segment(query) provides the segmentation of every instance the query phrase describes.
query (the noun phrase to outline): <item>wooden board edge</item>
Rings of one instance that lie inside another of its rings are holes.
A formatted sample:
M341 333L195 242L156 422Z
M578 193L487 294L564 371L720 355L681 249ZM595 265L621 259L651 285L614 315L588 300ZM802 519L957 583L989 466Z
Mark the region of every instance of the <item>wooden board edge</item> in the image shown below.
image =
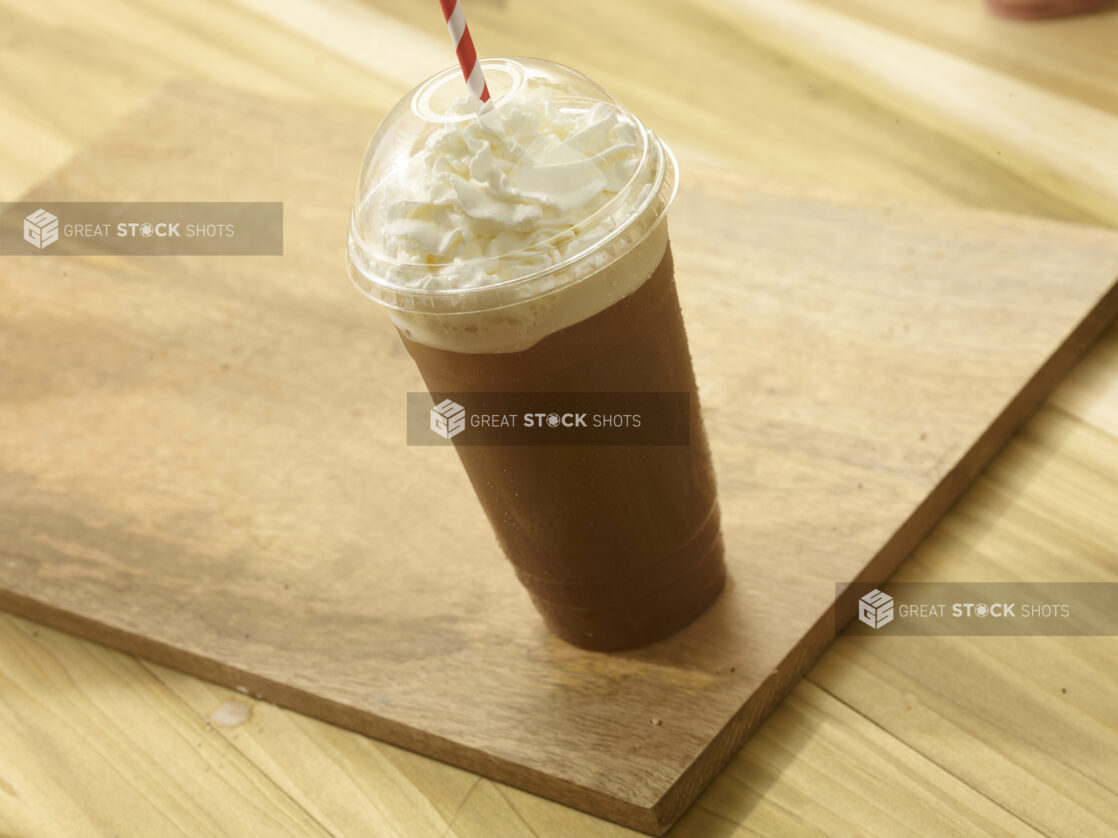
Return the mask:
M372 714L192 652L181 649L29 597L0 589L0 610L128 654L162 665L357 733L438 760L601 818L650 834L656 834L657 824L651 803L645 805L554 777L538 770L489 755L483 751Z
M811 627L802 642L787 656L653 807L657 827L652 834L659 836L668 831L833 642L839 630L855 616L857 599L870 586L886 581L1035 412L1080 359L1118 318L1118 273L1110 287L960 459L854 580L833 580L853 582Z

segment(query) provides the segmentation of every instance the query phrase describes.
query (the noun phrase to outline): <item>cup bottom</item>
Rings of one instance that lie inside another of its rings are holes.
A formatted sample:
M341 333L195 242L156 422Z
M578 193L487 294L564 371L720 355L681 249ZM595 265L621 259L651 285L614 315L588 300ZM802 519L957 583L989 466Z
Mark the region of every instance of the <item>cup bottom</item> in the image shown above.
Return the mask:
M724 588L726 579L723 542L720 530L715 527L713 540L702 554L694 556L681 575L665 585L634 600L624 601L609 607L581 607L566 605L542 598L529 590L535 605L551 632L572 645L592 651L620 651L638 648L669 637L693 622L716 601Z

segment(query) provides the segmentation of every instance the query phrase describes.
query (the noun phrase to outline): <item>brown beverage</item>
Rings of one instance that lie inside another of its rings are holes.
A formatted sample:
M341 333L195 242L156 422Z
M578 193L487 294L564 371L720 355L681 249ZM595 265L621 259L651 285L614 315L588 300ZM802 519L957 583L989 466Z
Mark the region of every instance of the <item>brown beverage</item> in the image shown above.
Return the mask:
M579 647L605 650L629 648L668 636L701 614L724 586L724 571L715 481L676 289L670 245L652 275L633 293L596 315L552 334L526 350L509 353L470 354L436 349L401 336L431 392L689 392L691 445L683 446L457 446L458 454L502 546L543 617L555 633Z
M687 445L455 445L469 478L506 554L551 631L577 646L602 650L632 648L666 637L696 618L717 598L725 580L715 481L677 294L665 215L677 184L673 158L660 141L597 85L566 67L529 59L496 59L484 65L497 108L479 116L441 100L450 72L430 80L405 99L374 138L358 190L350 239L351 274L360 289L386 306L431 393L688 393L691 443Z

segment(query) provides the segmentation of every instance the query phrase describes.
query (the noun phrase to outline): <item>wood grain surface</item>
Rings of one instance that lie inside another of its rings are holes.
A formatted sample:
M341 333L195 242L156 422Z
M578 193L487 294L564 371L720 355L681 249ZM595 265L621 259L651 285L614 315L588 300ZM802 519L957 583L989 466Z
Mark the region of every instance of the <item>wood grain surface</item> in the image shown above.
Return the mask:
M386 317L348 286L341 261L353 179L369 130L366 112L248 96L226 88L175 84L29 193L28 200L283 200L286 236L283 257L15 257L1 288L11 307L3 321L0 432L4 607L639 829L659 834L670 827L834 635L834 583L887 576L1118 311L1118 234L991 213L889 203L831 203L748 188L729 173L681 157L685 185L670 218L679 286L718 474L731 583L712 611L672 639L626 655L587 654L548 636L502 557L453 453L404 447L403 395L423 388Z
M881 0L828 0L781 9L703 2L530 3L473 1L471 25L483 53L536 54L567 61L605 82L681 150L730 168L750 182L821 192L830 188L1114 224L1113 181L1107 169L1075 177L1114 146L1100 128L1116 118L1115 12L1030 26L993 20L972 0L900 5ZM12 617L0 615L0 833L28 836L142 834L292 834L296 808L322 835L615 835L628 831L497 783ZM915 834L1108 835L1117 828L1114 648L1110 638L899 640L840 639L675 827L672 835ZM0 57L0 195L12 200L170 79L185 76L236 85L243 90L341 103L381 112L418 79L450 62L442 26L422 4L325 0L157 3L152 0L4 2ZM1112 330L904 566L904 579L1114 578L1118 538L1118 338ZM231 731L203 722L228 697L253 704L253 721ZM951 68L959 82L928 97L922 88L928 67ZM1015 106L1021 94L1039 93L1045 119ZM646 45L670 40L674 61L665 62ZM818 9L837 37L820 38L812 22ZM983 98L992 73L1004 98ZM1063 121L1055 146L1044 136L1053 120Z

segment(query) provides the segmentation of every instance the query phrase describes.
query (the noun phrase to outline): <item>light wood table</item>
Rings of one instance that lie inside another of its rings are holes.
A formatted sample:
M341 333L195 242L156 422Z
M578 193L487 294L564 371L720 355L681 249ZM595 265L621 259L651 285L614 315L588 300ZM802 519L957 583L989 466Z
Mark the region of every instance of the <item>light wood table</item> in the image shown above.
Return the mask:
M1118 11L1040 25L990 19L976 0L899 3L889 0L563 0L471 0L470 24L482 54L536 54L577 66L605 84L668 140L769 187L808 192L855 191L1118 226ZM840 638L680 822L672 835L1112 835L1118 833L1118 645L1114 638ZM629 831L454 768L251 699L252 718L236 728L210 727L205 719L236 693L0 613L0 837L191 835L608 836ZM452 61L436 3L410 0L178 0L0 0L0 198L11 201L167 80L198 77L254 91L368 107L371 125L413 83ZM1118 578L1118 331L1112 329L905 564L899 580L1101 580Z

